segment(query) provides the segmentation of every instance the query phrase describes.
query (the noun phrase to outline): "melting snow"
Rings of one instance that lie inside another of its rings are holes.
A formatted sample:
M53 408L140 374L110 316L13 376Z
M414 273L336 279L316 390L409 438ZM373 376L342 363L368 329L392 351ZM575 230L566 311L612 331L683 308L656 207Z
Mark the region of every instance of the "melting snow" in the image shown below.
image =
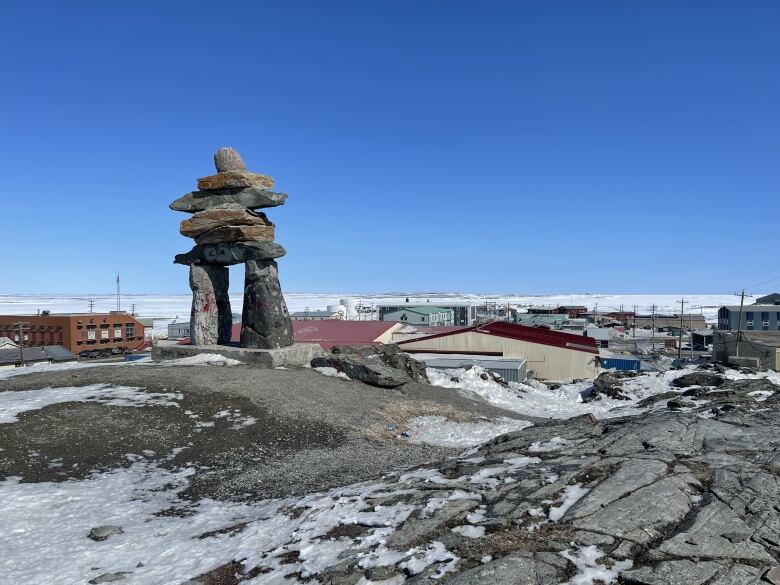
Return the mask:
M607 585L615 582L620 572L630 569L634 565L631 560L618 561L613 563L611 568L597 562L600 558L604 557L604 553L594 545L580 548L574 552L570 550L563 551L559 554L574 564L579 572L564 585L593 585L597 583Z
M339 372L336 368L326 366L322 367L318 367L312 368L325 376L341 378L346 380L350 379L347 374L343 372Z
M465 422L457 422L449 420L442 416L424 416L410 419L408 423L409 441L413 443L424 443L446 447L472 447L484 443L497 436L532 426L531 422L502 417L497 418L493 421Z
M556 507L551 507L549 511L549 519L554 522L559 521L574 504L586 494L589 490L582 487L581 484L576 484L565 487L561 505Z
M104 384L95 384L87 386L76 387L46 388L33 390L0 392L0 423L10 423L19 421L16 415L22 412L41 409L47 406L67 402L96 402L112 406L133 407L140 407L148 405L163 406L178 406L176 401L184 397L179 393L158 393L144 392L141 388L120 386L112 386Z

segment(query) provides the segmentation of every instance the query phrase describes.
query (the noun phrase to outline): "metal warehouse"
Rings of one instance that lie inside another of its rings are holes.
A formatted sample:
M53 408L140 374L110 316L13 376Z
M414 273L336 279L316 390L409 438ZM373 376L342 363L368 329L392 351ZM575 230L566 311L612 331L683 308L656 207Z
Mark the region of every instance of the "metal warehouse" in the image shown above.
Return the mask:
M555 331L500 322L494 322L489 324L398 342L399 346L408 353L464 354L478 356L499 356L526 359L528 371L538 378L550 380L593 379L597 375L599 351L596 341L591 338Z

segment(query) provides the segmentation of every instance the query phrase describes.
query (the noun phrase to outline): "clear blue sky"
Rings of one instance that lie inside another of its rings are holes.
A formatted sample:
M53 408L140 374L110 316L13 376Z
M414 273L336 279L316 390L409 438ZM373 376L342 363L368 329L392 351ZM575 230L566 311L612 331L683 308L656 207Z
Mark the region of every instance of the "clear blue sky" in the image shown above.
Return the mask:
M230 144L241 152L251 170L273 175L289 203L268 212L289 255L279 261L283 287L289 291L631 292L728 292L775 275L780 207L780 4L775 0L743 2L661 0L464 2L447 1L135 2L13 0L3 4L0 62L0 156L3 250L0 292L111 292L115 271L121 271L126 292L188 292L186 268L172 264L172 257L192 244L177 231L184 214L168 210L169 202L195 187L195 178L213 173L212 152ZM242 272L232 269L233 289L241 289Z

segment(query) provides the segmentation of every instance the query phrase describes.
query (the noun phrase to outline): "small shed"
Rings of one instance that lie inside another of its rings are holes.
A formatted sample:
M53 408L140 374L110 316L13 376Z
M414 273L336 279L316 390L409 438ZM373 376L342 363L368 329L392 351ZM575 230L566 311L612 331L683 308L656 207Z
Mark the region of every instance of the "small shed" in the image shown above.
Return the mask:
M423 362L427 367L441 369L461 369L473 366L479 366L490 372L494 373L511 382L525 382L527 372L525 359L517 358L508 358L496 356L480 356L451 354L447 355L435 354L415 354L413 359Z

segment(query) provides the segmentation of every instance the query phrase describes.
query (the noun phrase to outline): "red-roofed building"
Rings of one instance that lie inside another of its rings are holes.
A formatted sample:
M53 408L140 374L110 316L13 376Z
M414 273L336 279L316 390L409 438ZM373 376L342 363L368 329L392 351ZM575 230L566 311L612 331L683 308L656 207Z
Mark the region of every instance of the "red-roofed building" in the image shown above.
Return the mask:
M335 320L307 321L292 321L295 343L317 343L327 350L336 345L373 345L393 343L393 333L405 326L398 322L372 321L348 321ZM234 323L232 328L231 343L240 343L241 323ZM189 338L184 338L177 343L181 344L189 344Z
M407 352L501 356L527 359L527 367L538 378L550 380L591 379L597 375L599 351L596 340L579 335L501 322L486 324L398 342L399 346Z
M403 323L384 321L359 321L337 320L325 320L321 321L292 321L295 341L302 343L319 343L325 350L337 345L377 345L381 343L393 343L392 336L393 332L403 327Z

